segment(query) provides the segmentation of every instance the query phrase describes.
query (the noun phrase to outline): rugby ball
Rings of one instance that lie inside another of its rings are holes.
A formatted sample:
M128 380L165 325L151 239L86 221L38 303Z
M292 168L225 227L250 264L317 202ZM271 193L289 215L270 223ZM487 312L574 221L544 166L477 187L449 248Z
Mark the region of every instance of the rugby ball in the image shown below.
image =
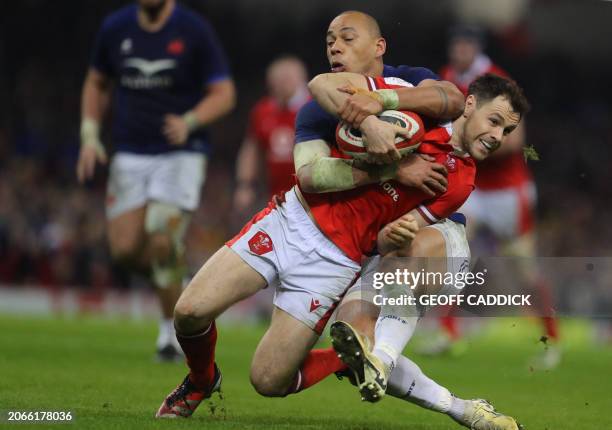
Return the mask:
M407 129L409 132L408 138L401 136L397 136L395 142L396 147L402 156L415 151L418 147L425 133L425 128L422 120L419 115L413 112L408 111L386 110L377 116L381 120L395 124ZM362 138L361 131L353 128L349 125L345 123L339 123L336 130L336 142L340 150L351 157L361 159L366 159L368 154Z

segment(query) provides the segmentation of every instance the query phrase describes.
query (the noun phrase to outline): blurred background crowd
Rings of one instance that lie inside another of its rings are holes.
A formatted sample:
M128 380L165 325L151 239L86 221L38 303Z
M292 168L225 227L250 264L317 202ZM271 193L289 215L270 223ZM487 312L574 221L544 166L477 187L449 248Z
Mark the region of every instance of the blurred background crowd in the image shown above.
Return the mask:
M229 57L238 92L238 108L212 128L214 149L200 208L194 216L188 240L190 266L196 268L241 226L244 216L232 213L235 159L245 131L249 109L265 92L265 67L280 54L294 54L306 62L310 77L328 70L324 53L324 36L330 19L344 9L360 9L377 17L389 45L386 63L426 66L437 71L446 61L447 30L459 21L480 24L487 33L486 52L524 87L533 107L527 118L527 140L540 153L540 161L530 163L538 186L539 255L548 256L607 257L610 253L612 229L604 220L612 218L612 168L612 87L609 83L612 2L593 0L572 1L560 0L443 0L431 2L413 0L288 2L277 0L193 0L181 2L203 14L213 24ZM104 193L107 172L102 168L85 188L77 185L74 170L79 148L80 92L95 34L104 16L127 2L118 0L80 1L21 0L3 5L0 30L0 284L99 289L127 286L128 276L112 265L105 240Z

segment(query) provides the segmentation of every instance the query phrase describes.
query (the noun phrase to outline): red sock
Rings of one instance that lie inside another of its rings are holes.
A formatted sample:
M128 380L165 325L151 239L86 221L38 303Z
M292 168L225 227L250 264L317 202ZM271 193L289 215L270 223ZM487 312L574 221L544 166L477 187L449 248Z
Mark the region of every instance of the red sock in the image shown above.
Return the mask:
M545 280L541 279L536 282L535 288L539 297L539 311L541 316L541 320L546 336L552 340L557 342L559 335L557 320L554 315L554 301L550 285Z
M324 349L319 349L311 350L306 358L297 374L288 394L296 393L301 391L314 385L333 373L346 369L347 367L338 357L333 348L328 348Z
M440 318L440 323L444 330L452 341L458 340L460 336L457 325L457 321L456 317L449 315Z
M203 333L193 336L182 336L177 334L177 338L185 354L190 371L190 380L198 389L205 390L209 389L212 384L214 377L214 364L215 348L217 337L217 332L214 320L209 327Z
M555 317L545 316L540 318L544 327L546 336L553 341L557 341L559 336L557 319Z

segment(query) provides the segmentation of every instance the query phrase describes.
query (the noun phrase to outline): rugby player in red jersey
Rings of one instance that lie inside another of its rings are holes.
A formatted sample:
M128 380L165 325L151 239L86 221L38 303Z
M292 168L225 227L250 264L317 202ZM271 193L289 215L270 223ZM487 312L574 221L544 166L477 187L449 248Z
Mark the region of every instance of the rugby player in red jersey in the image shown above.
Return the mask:
M525 126L523 122L514 134L510 136L503 148L485 162L479 165L476 180L476 189L461 210L470 220L469 237L473 239L484 226L493 234L497 242L495 251L498 255L532 260L536 255L535 220L536 190L532 175L526 163L523 153L525 142ZM471 26L462 26L452 29L448 49L449 63L440 70L441 78L453 82L465 94L470 83L479 76L490 73L505 77L510 76L504 69L492 62L491 58L483 52L484 36L480 28ZM534 288L540 298L541 318L544 334L549 341L543 354L533 363L542 368L554 368L560 361L560 350L557 345L559 336L558 323L553 314L549 288L538 275L536 270L530 265L523 265L522 276L525 283ZM446 336L439 338L421 351L428 354L463 350L456 318L448 316L441 319Z
M402 214L430 196L424 192L410 196L401 184L415 182L408 178L410 163L402 161L396 173L398 200L388 199L389 193L378 183L381 178L351 166L349 160L341 160L342 165L349 166L353 183L342 185L346 190L366 183L365 198L354 190L344 191L344 205L341 201L330 205L342 212L359 199L376 198L387 208L373 214L370 222L363 221L359 227L360 235L352 235L353 228L339 219L332 228L335 242L326 237L316 225L327 216L321 206L331 206L311 194L311 210L298 200L297 189L286 194L286 202L263 211L232 241L209 260L196 276L177 304L176 323L180 342L187 356L191 372L182 384L168 396L158 411L158 416L189 416L201 401L217 389L220 383L220 374L214 362L214 348L216 341L214 318L233 303L271 284L277 285L276 306L270 328L259 345L252 364L251 381L259 393L266 395L282 395L287 394L298 369L340 296L352 282L359 270L359 263L352 259L372 250L380 225L393 220L393 215ZM378 46L379 37L369 27L364 16L353 13L352 33L357 34L360 25L366 28L362 33L364 45ZM317 174L309 176L307 163L299 166L298 176L306 188L317 187ZM364 67L363 72L380 75L383 68L382 59L383 47L371 61L370 69ZM432 85L430 93L437 94L435 109L445 104L436 85ZM438 148L440 158L449 155L450 147L446 152ZM447 201L460 203L467 195ZM459 187L460 192L471 191L471 186ZM457 163L469 167L470 163L466 160ZM432 141L428 144L435 148L439 142Z
M407 315L407 306L398 314L390 307L383 306L377 323L378 308L371 303L371 292L359 285L350 289L338 312L338 321L332 327L334 346L354 372L355 379L364 398L371 401L380 400L385 391L388 377L391 394L447 414L466 426L471 426L478 422L475 428L518 429L515 419L494 412L491 405L481 400L463 400L452 396L448 390L426 377L412 361L400 355L411 335L418 319L418 313ZM454 122L451 142L455 148L454 155L459 155L467 141L469 154L476 160L482 160L498 148L509 133L514 130L527 107L522 91L511 81L488 74L473 84L463 115ZM455 272L463 270L469 265L461 263L469 259L469 251L463 229L452 228L456 223L447 221L422 230L437 231L447 249L436 249L435 245L439 238L429 236L419 241L419 246L413 246L392 255L432 257L448 257L444 268L438 271ZM310 84L314 95L330 111L346 107L348 103L341 100L330 100L330 95L339 95L336 89L344 86L365 87L366 80L361 76L349 74L319 76ZM408 214L422 226L436 221L436 207L424 205ZM402 102L409 93L406 88L397 89L394 98L394 106L384 106L377 101L374 113L389 108L402 108ZM368 79L370 89L395 87L398 83L396 79ZM451 175L462 168L454 160L446 165L449 170L449 191L458 180ZM455 294L459 291L451 286L442 291L428 290L429 294ZM360 333L377 340L371 353ZM371 262L363 271L368 272L376 271L378 262ZM318 381L328 375L318 366ZM310 383L307 377L302 377L302 389ZM315 350L310 354L309 359L325 352ZM382 244L379 236L379 251L389 247ZM306 375L309 369L302 366L301 372ZM389 234L389 226L380 233ZM333 361L328 357L328 371ZM392 81L394 85L385 85L385 81ZM347 321L359 328L355 330ZM338 365L335 370L343 369ZM437 200L444 200L444 195Z
M266 182L269 197L280 194L295 185L293 155L295 129L294 128L297 112L311 98L307 86L307 73L304 65L298 57L284 56L273 61L267 68L266 75L268 94L257 101L250 113L246 136L241 146L236 165L236 187L233 207L239 214L250 210L255 202L257 188L260 183ZM260 163L264 160L265 174L260 172Z

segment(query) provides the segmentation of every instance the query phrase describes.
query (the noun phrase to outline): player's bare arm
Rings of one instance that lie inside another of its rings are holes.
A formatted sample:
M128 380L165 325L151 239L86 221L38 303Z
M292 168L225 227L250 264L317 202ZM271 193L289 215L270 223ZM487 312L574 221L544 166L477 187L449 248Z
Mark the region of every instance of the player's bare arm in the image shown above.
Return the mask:
M447 185L445 167L419 155L410 155L404 158L398 163L380 166L366 163L351 159L345 159L330 157L330 147L323 139L301 142L294 148L294 157L296 176L303 191L313 193L319 193L350 190L361 186L388 180L394 179L407 186L416 188L431 196L444 192Z
M81 130L80 132L81 144L80 152L76 171L78 180L82 183L94 175L96 161L104 164L108 161L105 149L100 140L100 125L107 110L109 105L111 90L111 80L106 76L93 68L89 68L82 90L81 111Z
M312 79L308 85L313 98L328 112L345 120L340 114L350 94L337 90L341 87L363 88L367 90L367 82L365 76L357 74L345 72L343 73L329 73L319 75ZM395 137L406 132L402 128L379 120L374 116L370 116L365 120L361 120L360 127L367 145L367 150L373 162L380 163L390 163L400 159L400 155L394 144Z
M260 155L255 138L251 136L247 136L243 142L240 148L236 164L236 189L234 194L233 205L237 211L242 212L251 206L254 202L256 197L255 186L257 179L258 168Z
M456 86L450 82L427 79L420 82L418 86L374 91L370 91L360 86L341 86L338 90L349 95L339 113L340 118L358 128L368 115L376 115L387 109L395 109L408 110L434 118L445 119L453 119L460 115L463 107L464 97Z
M182 115L170 114L166 115L164 119L163 132L170 143L174 145L181 145L185 144L190 133L202 127L212 123L232 110L235 106L236 94L234 82L230 79L224 79L208 85L206 90L206 94L196 106L191 110Z

